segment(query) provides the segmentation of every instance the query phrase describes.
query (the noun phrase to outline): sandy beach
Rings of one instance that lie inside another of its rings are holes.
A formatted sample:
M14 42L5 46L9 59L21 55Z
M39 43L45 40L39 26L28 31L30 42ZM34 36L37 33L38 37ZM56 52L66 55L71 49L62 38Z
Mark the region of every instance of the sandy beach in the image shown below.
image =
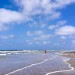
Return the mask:
M69 54L71 53L65 53L67 54L60 55L60 52L47 52L49 53L44 54L46 53L31 53L17 54L9 54L5 56L4 57L6 58L1 58L0 61L0 75L75 75L75 69L74 71L75 65L75 61L73 55L74 57L73 53Z
M69 65L70 70L69 68L69 70L64 70L56 71L48 75L75 75L75 53L73 52L67 52L61 55L64 57L66 57L70 59L65 62Z
M65 52L67 53L63 53L62 56L70 58L75 58L75 53L73 52Z

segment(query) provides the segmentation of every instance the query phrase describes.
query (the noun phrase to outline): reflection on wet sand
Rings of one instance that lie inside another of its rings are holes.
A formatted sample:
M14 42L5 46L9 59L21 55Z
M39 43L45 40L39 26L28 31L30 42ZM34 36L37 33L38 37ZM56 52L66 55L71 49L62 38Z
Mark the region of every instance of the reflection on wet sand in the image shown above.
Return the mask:
M66 62L69 64L70 70L64 70L50 74L48 75L75 75L75 52L67 52L62 55L68 58L71 58Z
M61 70L65 69L66 71L66 69L69 70L69 69L68 65L63 62L63 58L57 57L58 58L54 58L50 60L48 60L48 61L38 65L25 69L21 71L17 72L13 74L10 75L26 75L24 74L29 75L49 75L46 73L52 72L58 70L58 71ZM59 60L60 60L60 61L59 62Z
M45 60L46 59L52 58L51 53L50 55L48 54L37 54L30 53L26 54L21 54L15 55L17 54L7 55L7 58L2 59L0 62L0 75L4 75L11 72L16 70L30 65L33 64L39 63Z
M0 75L75 75L75 69L74 71L75 64L74 64L75 62L74 55L75 57L74 53L70 52L72 53L68 53L66 52L62 54L64 55L59 55L60 53L55 52L52 52L48 53L43 53L45 54L41 53L43 54L39 53L38 54L36 53L19 54L12 54L5 56L8 58L5 58L0 61Z
M67 66L69 65L64 62L64 58L59 56L60 55L53 55L52 59L46 59L48 60L42 63L37 64L37 63L29 67L23 68L21 68L12 72L11 72L6 75L48 75L49 72L52 72L61 70L65 69L63 70L67 70L71 69Z
M0 59L6 58L6 56L0 56Z
M75 58L75 52L67 52L63 54L64 57L73 58Z

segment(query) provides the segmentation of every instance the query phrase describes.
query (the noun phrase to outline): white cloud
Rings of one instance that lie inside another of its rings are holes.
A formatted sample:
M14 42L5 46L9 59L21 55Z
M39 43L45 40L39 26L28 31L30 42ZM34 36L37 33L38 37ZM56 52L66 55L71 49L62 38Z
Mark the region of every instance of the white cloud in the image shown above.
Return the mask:
M22 19L22 15L18 12L5 9L0 9L0 23L6 24L7 23L14 22L18 22Z
M34 36L36 36L44 34L42 30L38 30L34 32L28 31L27 30L27 35L30 36L36 35Z
M0 24L4 24L2 25L16 22L21 22L23 20L27 20L25 19L30 20L31 16L34 15L38 14L51 15L47 18L53 19L57 19L60 15L61 14L58 10L58 13L56 10L60 9L70 4L75 2L75 0L54 0L56 1L48 0L14 0L17 5L19 5L20 9L19 7L20 11L15 11L3 8L0 8ZM43 24L42 26L44 26Z
M50 20L58 19L61 15L61 13L59 12L52 12L49 14L52 14L48 17L50 17Z
M58 28L55 33L55 34L62 35L75 35L75 27L71 26L65 26Z
M56 25L51 25L47 28L51 30L59 26Z
M58 21L56 25L60 25L58 26L63 25L64 25L68 22L65 20L60 20L62 21Z
M23 18L21 14L22 13L20 13L16 11L9 10L4 8L1 8L0 11L0 31L4 31L9 29L10 26L8 26L12 23L17 22L17 23L21 22Z
M67 21L65 20L61 20L63 21L58 21L55 25L51 25L47 28L51 30L57 28L61 26L66 25Z
M37 41L41 41L45 40L43 41L50 39L51 35L49 34L45 34L41 35L37 37L36 36L33 40Z
M57 10L58 9L60 9L70 4L75 2L75 0L54 0L56 1L48 0L16 0L17 4L21 7L23 13L27 15L33 15L41 13L44 14L51 14ZM57 13L57 12L56 11L56 13Z
M32 41L39 41L37 42L41 41L45 41L49 39L50 39L51 35L46 33L45 32L41 30L38 30L33 32L29 31L28 30L27 35L30 37L31 36Z
M21 10L17 11L14 11L9 9L1 8L0 9L0 24L4 24L2 25L16 22L22 22L20 21L28 19L29 20L30 19L32 15L40 14L45 15L49 15L48 19L49 18L52 19L56 19L62 14L58 11L55 10L57 10L65 7L70 4L75 2L75 0L54 0L56 1L48 0L13 0L15 1L15 5L16 3L20 8L19 9ZM42 27L45 25L40 26Z
M23 12L24 14L28 14L29 15L29 14L37 14L37 13L41 13L42 10L44 10L44 11L51 8L49 7L50 5L49 5L50 0L35 0L35 1L34 0L21 0L21 1L17 0L18 5L20 3L20 5L23 8ZM46 7L45 6L46 6ZM24 12L25 12L25 13Z
M26 40L27 44L32 45L33 43L33 41L31 40Z
M38 27L37 22L36 22L32 20L32 23L27 24L30 26L28 27Z
M48 41L44 41L41 43L46 44L44 45L51 43Z
M35 40L37 41L31 40L26 40L27 44L31 45L34 44L40 45L41 44L45 45L50 44L50 41L46 41L42 40L43 41Z
M14 35L0 35L0 39L7 39L14 38Z

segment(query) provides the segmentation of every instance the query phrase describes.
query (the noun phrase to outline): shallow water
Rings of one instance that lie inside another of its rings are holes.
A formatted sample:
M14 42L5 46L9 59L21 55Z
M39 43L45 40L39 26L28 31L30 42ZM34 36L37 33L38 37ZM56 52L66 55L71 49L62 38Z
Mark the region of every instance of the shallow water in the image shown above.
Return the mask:
M65 69L63 70L69 70L70 69L68 65L69 64L67 64L62 60L66 59L62 57L53 52L46 54L38 54L34 53L36 54L31 53L25 54L16 54L6 55L6 57L2 59L0 59L0 75L4 75L14 71L28 66L32 64L37 64L35 65L34 65L25 69L17 71L17 72L10 74L11 75L44 75L49 72L57 71ZM49 59L46 61L44 60ZM53 59L50 59L51 58ZM44 61L46 62L43 62Z
M49 74L52 75L75 75L75 70L72 71L62 72L61 72L53 74Z
M63 58L55 56L57 57L52 59L51 59L41 64L37 65L31 67L17 72L13 74L10 75L44 75L48 73L49 72L57 71L65 69L65 70L69 70L69 69L68 65L64 63Z

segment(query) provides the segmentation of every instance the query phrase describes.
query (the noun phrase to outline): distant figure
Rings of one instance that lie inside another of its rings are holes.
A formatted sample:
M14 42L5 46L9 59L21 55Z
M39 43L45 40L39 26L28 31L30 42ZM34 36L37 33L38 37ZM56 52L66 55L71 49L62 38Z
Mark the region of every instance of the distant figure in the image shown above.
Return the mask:
M46 53L47 53L46 49L45 52Z

